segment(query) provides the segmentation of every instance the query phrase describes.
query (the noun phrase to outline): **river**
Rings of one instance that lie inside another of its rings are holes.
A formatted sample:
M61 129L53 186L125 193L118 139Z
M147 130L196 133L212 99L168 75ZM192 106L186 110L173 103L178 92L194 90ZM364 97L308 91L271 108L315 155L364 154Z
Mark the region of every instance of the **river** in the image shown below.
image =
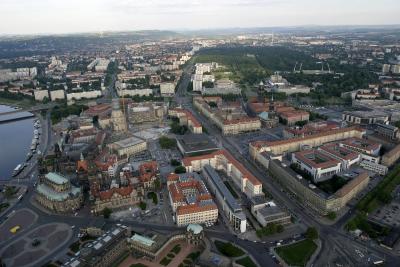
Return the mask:
M25 162L26 156L30 149L30 145L32 141L34 126L33 128L34 118L29 118L22 120L14 121L0 124L0 180L9 180L15 167L19 164ZM11 111L13 110L13 108L5 105L0 105L0 113Z

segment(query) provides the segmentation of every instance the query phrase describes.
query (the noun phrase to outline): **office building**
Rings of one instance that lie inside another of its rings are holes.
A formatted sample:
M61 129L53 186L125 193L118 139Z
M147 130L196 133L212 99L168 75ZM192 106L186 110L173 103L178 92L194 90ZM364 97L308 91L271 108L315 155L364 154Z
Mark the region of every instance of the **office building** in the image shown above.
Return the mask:
M207 188L197 173L187 173L183 174L171 174L167 177L167 181L170 203L175 215L176 224L179 226L191 224L214 223L217 221L218 215L218 209L212 197Z
M202 173L205 180L210 190L215 197L219 204L222 208L222 211L228 219L234 229L242 233L246 231L246 226L247 222L246 217L240 205L237 201L232 195L220 177L214 169L210 165L206 164L202 169Z

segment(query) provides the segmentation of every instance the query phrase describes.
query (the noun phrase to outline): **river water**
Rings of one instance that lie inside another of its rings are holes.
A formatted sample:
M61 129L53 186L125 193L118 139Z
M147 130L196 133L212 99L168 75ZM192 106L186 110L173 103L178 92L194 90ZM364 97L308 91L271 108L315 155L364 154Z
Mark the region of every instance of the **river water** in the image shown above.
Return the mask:
M4 123L0 123L0 180L9 180L15 167L19 164L25 162L26 156L30 149L30 145L32 141L34 126L33 128L34 118L29 118L27 119L21 120ZM11 111L14 109L8 106L0 105L0 113Z

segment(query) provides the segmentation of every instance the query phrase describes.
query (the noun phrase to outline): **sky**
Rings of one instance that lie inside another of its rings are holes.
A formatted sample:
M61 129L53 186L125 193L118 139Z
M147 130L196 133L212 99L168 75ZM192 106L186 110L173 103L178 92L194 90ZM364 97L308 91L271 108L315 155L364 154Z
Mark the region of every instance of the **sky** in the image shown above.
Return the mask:
M400 0L395 0L0 0L0 34L19 34L97 32L106 31L130 31L154 29L163 30L188 30L199 29L264 27L287 26L322 25L377 25L400 24Z

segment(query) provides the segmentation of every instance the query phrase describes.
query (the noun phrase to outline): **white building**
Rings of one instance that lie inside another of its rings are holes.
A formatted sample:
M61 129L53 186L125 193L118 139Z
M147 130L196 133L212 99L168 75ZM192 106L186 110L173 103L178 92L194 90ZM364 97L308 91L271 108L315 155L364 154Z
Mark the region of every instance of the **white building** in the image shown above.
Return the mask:
M176 87L175 83L171 82L160 83L160 94L163 96L170 96L175 94L175 87Z

